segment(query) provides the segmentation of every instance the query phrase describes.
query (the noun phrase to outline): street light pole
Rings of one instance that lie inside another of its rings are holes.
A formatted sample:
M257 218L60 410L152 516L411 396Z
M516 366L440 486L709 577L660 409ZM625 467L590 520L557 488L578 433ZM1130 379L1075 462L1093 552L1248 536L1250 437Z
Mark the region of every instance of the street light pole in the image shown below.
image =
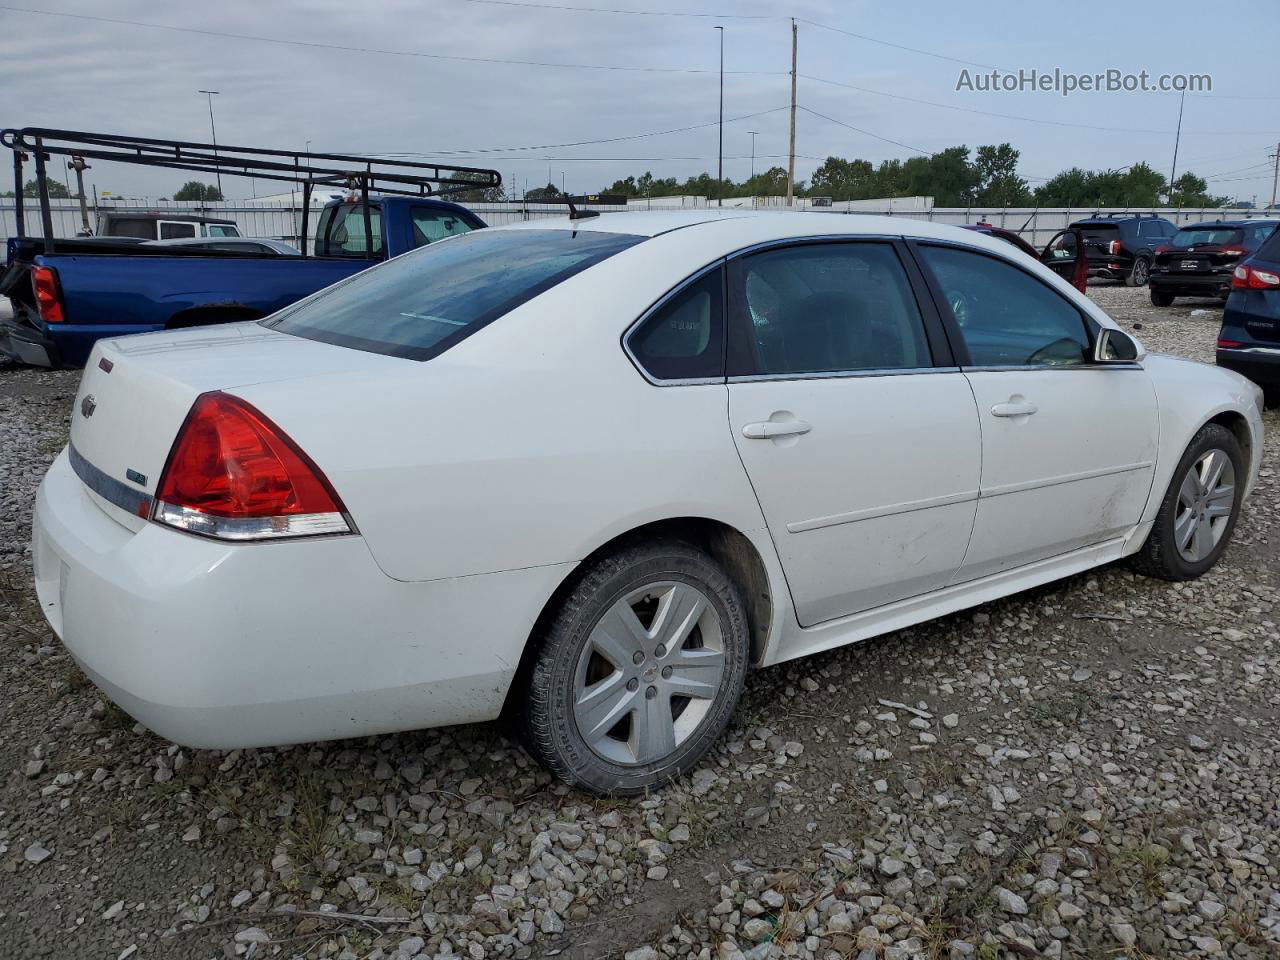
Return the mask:
M211 128L211 133L215 157L216 159L217 154L216 129L214 121L214 113L212 105L212 96L220 94L220 91L206 90L198 90L198 93L205 94L207 97ZM220 169L217 173L217 182L219 193L222 194L222 188L220 174Z
M758 134L758 131L748 131L748 132L752 138L751 145L751 160L750 175L751 179L754 179L754 169L755 149L756 143L755 139Z
M724 92L724 26L717 26L713 29L720 31L720 56L719 79L719 139L717 187L716 187L718 206L723 206L723 116Z

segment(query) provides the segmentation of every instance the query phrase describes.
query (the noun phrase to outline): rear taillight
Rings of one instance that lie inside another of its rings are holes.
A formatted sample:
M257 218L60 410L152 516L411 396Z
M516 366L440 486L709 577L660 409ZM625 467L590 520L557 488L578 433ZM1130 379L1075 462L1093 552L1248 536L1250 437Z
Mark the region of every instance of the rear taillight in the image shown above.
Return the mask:
M1242 248L1225 248L1218 252L1223 256L1239 257L1245 255L1248 251Z
M1108 245L1108 253L1113 256L1118 255L1121 251L1121 245L1119 240L1111 240Z
M1155 248L1154 253L1156 255L1167 254L1170 250L1169 245L1161 244Z
M31 274L32 287L40 319L45 323L64 323L59 284L56 272L51 267L36 267Z
M1219 339L1217 342L1217 348L1238 348L1243 345L1241 342L1223 339Z
M1275 289L1280 288L1280 275L1274 272L1260 270L1246 265L1240 265L1233 270L1232 289Z
M246 401L218 391L198 397L178 434L158 486L151 519L192 533L229 540L246 540L353 533L341 501L319 469L278 426Z

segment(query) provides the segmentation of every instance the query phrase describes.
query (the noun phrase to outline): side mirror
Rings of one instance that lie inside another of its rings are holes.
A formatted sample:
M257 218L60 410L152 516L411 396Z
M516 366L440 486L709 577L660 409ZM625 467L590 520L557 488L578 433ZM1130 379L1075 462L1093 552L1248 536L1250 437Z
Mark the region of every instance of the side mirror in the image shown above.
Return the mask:
M1092 359L1094 363L1104 364L1109 363L1130 363L1139 360L1141 352L1136 341L1125 333L1115 329L1103 327L1099 332L1095 340Z

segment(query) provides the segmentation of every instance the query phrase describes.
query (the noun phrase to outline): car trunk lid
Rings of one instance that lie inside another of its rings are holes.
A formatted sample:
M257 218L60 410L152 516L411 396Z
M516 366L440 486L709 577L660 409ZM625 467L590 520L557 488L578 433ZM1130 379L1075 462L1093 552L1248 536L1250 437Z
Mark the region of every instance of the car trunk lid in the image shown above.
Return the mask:
M70 440L72 463L100 506L115 519L135 530L143 523L175 438L198 395L213 390L233 390L250 384L304 378L376 367L384 375L388 367L400 367L410 362L352 350L273 331L251 322L98 341L89 357L72 409Z

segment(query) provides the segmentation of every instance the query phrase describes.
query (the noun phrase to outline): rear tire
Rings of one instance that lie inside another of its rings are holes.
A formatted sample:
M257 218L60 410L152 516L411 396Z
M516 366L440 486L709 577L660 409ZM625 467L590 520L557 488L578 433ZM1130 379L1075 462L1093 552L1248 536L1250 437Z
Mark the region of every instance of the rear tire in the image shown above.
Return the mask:
M1146 285L1149 277L1149 260L1144 257L1137 257L1129 272L1124 279L1125 286L1137 287Z
M1151 289L1150 294L1150 299L1152 304L1157 307L1167 307L1172 305L1176 296L1168 292Z
M588 565L539 640L524 707L523 725L530 752L556 776L577 787L602 795L636 795L669 782L695 767L726 728L742 691L750 651L747 613L738 587L712 558L687 542L667 539L625 547Z
M1219 559L1230 540L1239 514L1248 468L1239 441L1227 427L1211 423L1201 428L1192 440L1178 464L1147 539L1140 551L1130 559L1134 568L1145 575L1172 581L1195 579L1207 572Z

